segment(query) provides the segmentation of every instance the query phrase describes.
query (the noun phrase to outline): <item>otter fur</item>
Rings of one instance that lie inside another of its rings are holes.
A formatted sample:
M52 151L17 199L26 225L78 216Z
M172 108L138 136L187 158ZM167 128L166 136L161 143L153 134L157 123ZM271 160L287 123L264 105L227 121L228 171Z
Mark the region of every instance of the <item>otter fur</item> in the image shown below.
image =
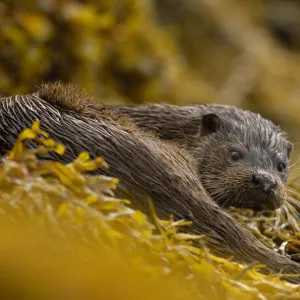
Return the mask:
M146 105L109 106L110 110L117 114L126 116L139 127L156 132L161 139L175 141L181 145L197 160L198 174L202 184L216 202L223 207L231 206L249 208L257 211L262 210L272 210L280 207L287 197L285 184L288 176L288 160L293 147L292 143L288 141L286 133L270 121L263 118L258 114L226 105L214 105L180 106L157 104Z
M47 131L51 137L65 145L67 150L64 156L53 155L52 159L69 162L75 159L81 151L88 151L93 157L102 156L110 166L107 170L99 170L98 173L120 178L118 193L126 195L133 201L133 205L147 213L147 200L152 199L159 217L165 218L172 214L178 219L184 218L193 221L191 225L184 230L194 233L209 235L209 245L214 253L224 256L233 256L237 261L245 263L252 263L257 261L268 266L269 270L276 272L284 271L285 273L300 274L300 268L298 264L266 247L214 202L206 192L201 183L192 156L172 143L159 139L154 135L138 129L127 121L122 120L107 112L106 108L95 104L89 96L70 85L54 84L48 84L40 87L36 94L7 97L0 100L0 153L4 154L12 148L20 131L29 126L36 120L41 121L41 128ZM300 282L299 278L289 278L294 282Z

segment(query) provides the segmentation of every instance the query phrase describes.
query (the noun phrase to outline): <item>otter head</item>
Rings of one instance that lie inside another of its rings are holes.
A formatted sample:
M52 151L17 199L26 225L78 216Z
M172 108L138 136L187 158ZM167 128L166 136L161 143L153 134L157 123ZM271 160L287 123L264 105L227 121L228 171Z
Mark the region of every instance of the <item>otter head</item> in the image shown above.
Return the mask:
M260 115L241 110L234 108L227 107L222 113L208 113L203 116L201 120L200 146L197 150L200 154L199 172L202 183L204 187L212 197L220 206L227 207L231 206L245 208L250 208L257 211L264 210L272 210L280 207L287 197L285 184L287 180L288 172L288 160L293 147L292 143L287 140L285 133L271 122L262 118Z

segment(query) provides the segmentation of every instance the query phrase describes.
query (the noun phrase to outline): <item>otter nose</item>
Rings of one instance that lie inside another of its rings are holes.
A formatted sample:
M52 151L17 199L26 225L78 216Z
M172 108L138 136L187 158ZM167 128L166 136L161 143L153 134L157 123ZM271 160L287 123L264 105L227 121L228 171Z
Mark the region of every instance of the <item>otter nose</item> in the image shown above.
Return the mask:
M277 182L274 179L267 175L263 174L253 174L252 177L252 182L255 187L265 193L270 193L270 192L275 190L277 186Z

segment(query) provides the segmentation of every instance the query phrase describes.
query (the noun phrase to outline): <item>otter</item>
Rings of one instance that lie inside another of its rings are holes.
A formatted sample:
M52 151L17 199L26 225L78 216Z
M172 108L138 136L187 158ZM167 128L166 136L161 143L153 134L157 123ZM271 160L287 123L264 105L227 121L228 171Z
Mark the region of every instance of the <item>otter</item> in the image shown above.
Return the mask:
M273 251L264 245L234 219L210 197L201 184L194 159L186 150L182 149L172 142L162 140L153 134L138 128L133 124L116 116L101 105L97 105L87 93L80 90L76 86L54 83L43 85L33 94L8 97L0 99L0 154L4 154L12 148L21 130L30 126L36 120L40 121L42 129L48 132L52 138L65 145L66 149L65 155L61 156L54 154L49 158L66 163L73 161L81 151L89 152L92 157L102 156L110 167L105 170L99 169L97 173L120 178L120 183L116 192L127 196L137 208L149 214L147 200L151 198L159 218L168 218L172 213L176 219L187 219L192 221L192 225L186 226L185 231L198 234L205 234L209 236L208 245L213 252L224 257L233 256L236 261L246 263L260 262L266 265L270 271L277 272L283 271L290 274L300 274L300 266L288 258ZM211 121L202 123L203 132L216 131ZM298 277L291 277L287 280L293 282L300 282Z
M151 104L149 105L127 105L107 106L109 110L119 115L125 115L139 127L155 132L161 139L175 141L182 146L196 159L198 167L198 175L203 186L213 199L221 206L225 208L230 206L242 208L249 208L255 211L268 210L274 210L282 205L287 196L285 184L288 176L288 161L294 145L287 138L287 134L270 121L263 118L258 114L231 106L214 104L208 105L186 106L179 106L159 104Z

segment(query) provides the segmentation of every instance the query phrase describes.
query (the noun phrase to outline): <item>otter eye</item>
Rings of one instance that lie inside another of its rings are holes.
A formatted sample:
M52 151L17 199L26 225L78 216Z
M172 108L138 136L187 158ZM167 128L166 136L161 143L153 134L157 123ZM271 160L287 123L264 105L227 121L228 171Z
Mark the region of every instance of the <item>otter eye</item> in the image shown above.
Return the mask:
M277 168L279 172L283 172L286 168L286 164L282 163L279 163L277 167Z
M233 161L236 161L242 158L241 154L237 151L232 151L231 153L230 151L230 156Z

